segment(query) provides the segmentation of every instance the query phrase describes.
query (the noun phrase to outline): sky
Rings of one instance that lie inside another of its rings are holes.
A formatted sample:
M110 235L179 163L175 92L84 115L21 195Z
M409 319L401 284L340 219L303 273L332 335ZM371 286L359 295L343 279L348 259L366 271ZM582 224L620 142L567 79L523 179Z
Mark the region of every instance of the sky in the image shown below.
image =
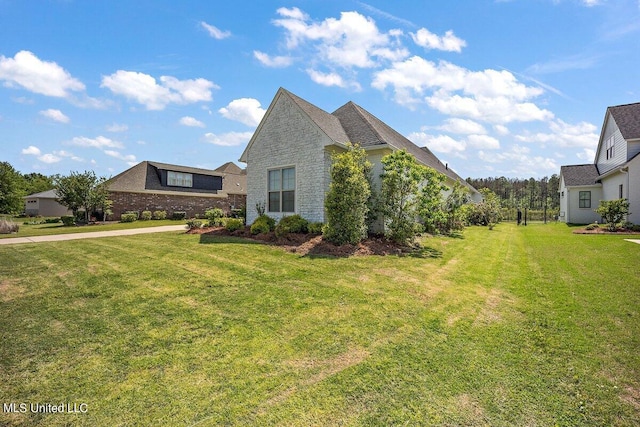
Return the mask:
M213 169L229 161L247 167L238 160L280 86L330 113L352 100L418 145L427 147L464 178L500 177L537 178L559 173L561 164L592 164L607 106L640 102L640 0L523 0L397 1L367 0L236 1L0 0L0 158L22 173L64 174L93 170L99 176L111 177L144 160Z

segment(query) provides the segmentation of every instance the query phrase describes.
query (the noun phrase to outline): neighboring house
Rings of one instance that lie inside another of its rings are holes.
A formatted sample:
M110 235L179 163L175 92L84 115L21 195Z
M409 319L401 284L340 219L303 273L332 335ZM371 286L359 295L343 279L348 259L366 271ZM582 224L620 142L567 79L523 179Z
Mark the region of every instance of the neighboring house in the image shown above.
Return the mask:
M258 215L256 205L264 205L267 214L277 219L283 216L297 214L312 222L325 222L324 202L330 181L331 153L346 150L346 143L358 144L364 148L373 167L374 184L379 187L379 177L383 170L381 161L382 157L394 151L403 149L415 156L421 164L434 168L446 176L446 185L451 186L458 180L468 189L473 199L477 201L481 200L480 193L439 160L425 147L419 147L383 122L353 102L349 102L330 114L280 87L239 161L247 163L247 224L252 223Z
M590 210L597 209L601 200L627 199L630 204L630 213L627 220L640 225L640 103L630 104L608 107L605 116L593 165L562 166L560 178L560 198L561 208L560 219L569 223L589 223L600 219L599 214L587 212L586 200L590 199ZM575 179L578 174L580 179Z
M46 191L33 194L24 197L25 203L25 211L26 215L31 216L58 217L72 214L71 210L57 202L57 192L53 189Z
M126 211L150 211L165 210L169 218L175 212L186 212L188 217L204 214L207 209L220 208L227 212L244 207L246 198L246 172L232 163L228 163L215 170L202 169L149 161L144 161L108 180L109 197L113 202L113 216L116 220Z

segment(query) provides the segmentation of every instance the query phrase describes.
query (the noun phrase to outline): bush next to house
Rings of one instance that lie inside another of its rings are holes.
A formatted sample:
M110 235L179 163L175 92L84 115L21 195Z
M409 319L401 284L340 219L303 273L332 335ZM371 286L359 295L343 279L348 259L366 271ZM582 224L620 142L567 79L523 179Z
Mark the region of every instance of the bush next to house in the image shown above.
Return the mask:
M320 222L313 222L308 224L308 233L311 234L318 235L323 233L324 223Z
M166 219L167 215L167 212L163 210L155 210L152 215L152 219L157 220L162 220Z
M219 208L212 208L214 209L210 209L205 212L205 216L208 220L209 222L208 226L222 226L224 221L223 220L225 214L223 210Z
M75 225L75 216L71 215L67 216L61 216L61 220L64 226L71 226Z
M226 230L231 232L239 230L243 228L244 226L244 222L242 219L236 218L228 218L225 225Z
M182 211L173 211L171 219L174 220L182 220L186 219L186 212Z
M144 221L151 220L152 218L152 212L147 210L143 211L142 211L139 219Z
M204 222L198 219L188 219L186 223L187 227L189 230L193 229L197 229L202 228Z
M256 234L260 234L267 233L274 230L275 226L275 220L264 214L257 217L254 221L250 228L251 233L255 235Z
M298 215L288 216L282 217L278 223L275 228L275 233L277 237L283 237L290 233L307 233L308 231L309 222L305 219Z
M325 200L326 217L327 221L324 230L324 238L333 243L339 245L347 243L356 244L367 236L367 216L369 212L368 200L371 194L371 186L366 174L371 168L371 163L367 161L366 152L357 145L348 144L347 151L332 155L331 182Z
M137 214L133 213L123 213L121 216L120 222L126 223L130 222L134 222L137 221Z
M601 201L599 207L594 211L602 217L607 224L609 231L617 231L618 226L629 213L629 203L625 198L607 201Z

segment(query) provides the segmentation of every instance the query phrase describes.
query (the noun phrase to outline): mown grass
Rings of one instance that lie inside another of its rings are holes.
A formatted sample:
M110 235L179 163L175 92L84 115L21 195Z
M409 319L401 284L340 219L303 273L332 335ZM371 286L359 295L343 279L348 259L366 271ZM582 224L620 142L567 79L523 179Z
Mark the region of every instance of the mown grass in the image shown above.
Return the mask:
M0 369L0 402L87 403L87 414L0 414L0 423L12 425L174 425L179 426L264 425L640 425L640 270L640 247L617 236L572 235L566 226L534 224L523 228L504 223L492 231L470 227L461 238L430 238L423 243L438 257L365 257L345 258L301 257L276 248L237 239L168 233L80 241L0 247Z
M98 222L90 225L76 226L65 226L61 223L45 224L23 224L29 219L21 218L11 218L10 220L19 226L19 233L4 234L0 234L0 238L31 237L35 236L61 234L80 233L99 231L121 230L171 225L177 225L185 223L185 221L165 220L160 220L138 221L128 223L112 222L102 223Z

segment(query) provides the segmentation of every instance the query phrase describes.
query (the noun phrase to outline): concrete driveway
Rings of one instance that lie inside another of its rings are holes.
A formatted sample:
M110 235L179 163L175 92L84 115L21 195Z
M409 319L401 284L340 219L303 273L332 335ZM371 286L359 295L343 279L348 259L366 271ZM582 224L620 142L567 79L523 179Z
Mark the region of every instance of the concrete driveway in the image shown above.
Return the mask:
M30 243L35 243L59 241L95 238L121 236L153 233L175 231L186 231L186 225L175 225L152 227L121 230L99 231L80 233L76 233L52 235L25 237L10 238L0 239L0 245L4 245Z

